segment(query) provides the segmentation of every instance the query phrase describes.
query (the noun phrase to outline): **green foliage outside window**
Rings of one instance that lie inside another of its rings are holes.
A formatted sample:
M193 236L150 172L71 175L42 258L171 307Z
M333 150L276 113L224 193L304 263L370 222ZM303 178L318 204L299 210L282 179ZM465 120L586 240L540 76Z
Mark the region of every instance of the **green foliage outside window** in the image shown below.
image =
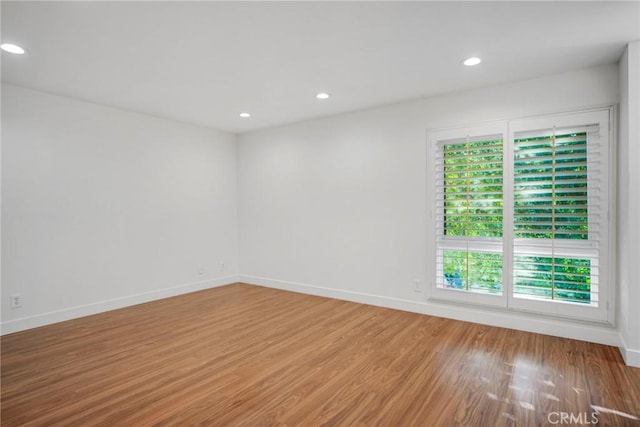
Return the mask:
M502 196L502 141L483 141L478 142L450 145L446 146L444 158L445 168L445 195L444 199L445 217L445 235L450 236L479 237L502 237L502 211L503 207Z
M465 290L483 293L502 293L502 255L493 253L470 252L464 251L448 251L443 251L445 280L449 288Z
M587 303L591 302L590 281L590 260L586 259L521 256L516 256L514 262L514 290L516 294L533 297L566 301Z
M514 221L516 238L573 239L587 240L588 236L587 185L587 160L586 133L564 135L516 139L515 144L514 175Z

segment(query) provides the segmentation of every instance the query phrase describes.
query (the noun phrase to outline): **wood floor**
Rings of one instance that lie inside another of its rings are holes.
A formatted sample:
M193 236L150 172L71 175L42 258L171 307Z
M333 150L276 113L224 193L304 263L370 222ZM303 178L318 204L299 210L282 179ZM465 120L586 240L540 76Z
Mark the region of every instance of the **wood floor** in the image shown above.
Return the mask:
M114 426L180 425L245 426L281 425L296 426L343 425L349 426L560 425L561 417L577 425L599 420L600 425L640 425L640 369L625 367L617 348L474 324L241 284L235 284L8 335L1 338L2 361L1 422L4 427L23 425Z

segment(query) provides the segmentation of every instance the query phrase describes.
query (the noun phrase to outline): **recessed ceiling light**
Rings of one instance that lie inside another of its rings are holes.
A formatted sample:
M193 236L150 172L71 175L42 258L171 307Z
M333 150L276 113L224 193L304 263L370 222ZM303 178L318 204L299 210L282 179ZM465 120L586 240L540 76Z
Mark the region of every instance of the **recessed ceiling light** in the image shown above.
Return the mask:
M327 93L318 93L316 96L317 99L327 99L331 96Z
M466 66L474 66L479 64L483 61L478 57L470 57L466 59L465 59L463 63Z
M15 54L24 54L25 50L21 47L14 44L8 43L2 43L4 44L0 44L0 49L1 49L7 52Z
M243 112L238 115L243 118L247 118L251 117L251 114L246 112Z

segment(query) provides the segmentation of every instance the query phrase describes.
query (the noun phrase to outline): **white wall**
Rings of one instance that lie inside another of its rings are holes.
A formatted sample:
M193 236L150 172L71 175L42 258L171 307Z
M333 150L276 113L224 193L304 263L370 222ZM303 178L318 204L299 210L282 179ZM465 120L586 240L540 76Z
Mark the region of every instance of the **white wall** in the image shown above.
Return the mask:
M640 218L640 54L640 42L636 41L630 44L620 62L620 92L618 170L618 223L618 239L617 243L619 296L618 324L622 341L621 349L627 363L636 366L640 366L640 264L639 260L640 248L640 228L638 222Z
M618 103L618 66L610 65L565 74L420 100L241 135L238 144L239 204L241 279L246 282L388 306L449 317L572 337L616 345L620 342L617 332L610 328L426 302L424 285L427 279L426 240L431 238L426 222L426 129L555 112ZM413 292L414 279L421 280L422 293Z
M237 188L235 135L2 84L2 329L5 333L171 295L236 281L238 268L237 235ZM10 295L21 293L23 308L10 309ZM200 264L203 274L197 273Z

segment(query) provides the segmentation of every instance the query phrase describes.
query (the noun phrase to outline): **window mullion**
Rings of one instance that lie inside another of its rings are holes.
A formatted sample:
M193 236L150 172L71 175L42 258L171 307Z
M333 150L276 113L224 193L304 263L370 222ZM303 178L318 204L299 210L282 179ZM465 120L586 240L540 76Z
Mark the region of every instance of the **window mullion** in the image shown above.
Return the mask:
M513 270L514 248L514 198L513 194L514 184L514 152L513 148L514 140L514 135L507 124L505 134L509 136L505 141L503 147L503 249L503 287L504 291L507 295L507 306L510 307L513 296Z
M470 207L470 188L469 184L470 178L470 161L469 138L469 134L466 137L466 156L465 160L466 166L465 174L466 192L466 212L465 210L466 218L465 222L466 224L467 235L466 237L467 245L465 259L466 264L465 285L465 290L469 291L470 269L470 265L469 244L470 236L468 235L468 231L470 227L469 213Z

